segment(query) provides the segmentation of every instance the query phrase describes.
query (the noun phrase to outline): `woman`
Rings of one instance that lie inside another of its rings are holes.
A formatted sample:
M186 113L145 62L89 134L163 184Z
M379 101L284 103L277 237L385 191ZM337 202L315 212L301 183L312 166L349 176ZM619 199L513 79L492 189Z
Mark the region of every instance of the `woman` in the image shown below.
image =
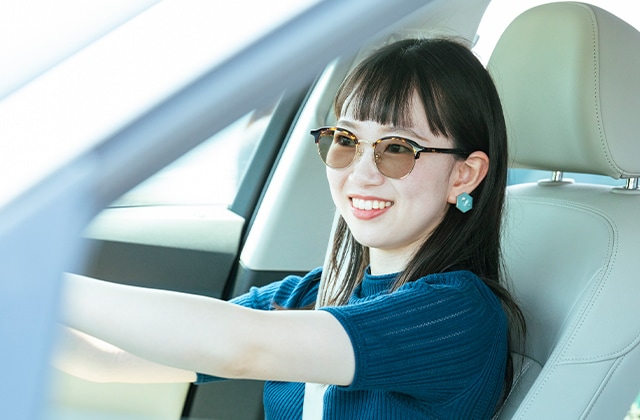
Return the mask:
M507 166L506 131L499 99L489 75L467 47L448 39L404 40L382 48L363 61L344 81L335 98L336 126L311 131L326 167L332 196L340 215L331 259L321 285L321 269L254 290L230 303L204 297L129 287L69 275L64 321L70 328L57 365L80 376L103 380L208 382L219 377L265 379L265 410L268 418L299 418L317 409L326 419L399 418L490 418L511 386L512 366L509 351L509 334L518 339L525 332L522 316L503 284L500 248L500 235ZM303 383L329 384L314 398ZM112 344L96 343L92 336Z

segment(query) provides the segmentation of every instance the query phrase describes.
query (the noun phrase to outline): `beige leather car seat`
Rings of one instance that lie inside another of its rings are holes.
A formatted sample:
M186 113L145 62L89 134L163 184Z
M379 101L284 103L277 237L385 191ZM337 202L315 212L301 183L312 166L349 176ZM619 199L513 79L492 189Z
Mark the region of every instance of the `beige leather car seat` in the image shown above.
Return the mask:
M528 333L523 370L507 403L497 417L524 419L622 419L640 388L640 193L637 182L640 175L640 32L601 8L579 3L551 3L528 10L511 24L500 39L488 64L502 98L509 132L512 164L516 167L555 171L550 180L508 187L504 251L510 277L528 323ZM563 171L628 179L626 187L613 187L575 182L562 178Z

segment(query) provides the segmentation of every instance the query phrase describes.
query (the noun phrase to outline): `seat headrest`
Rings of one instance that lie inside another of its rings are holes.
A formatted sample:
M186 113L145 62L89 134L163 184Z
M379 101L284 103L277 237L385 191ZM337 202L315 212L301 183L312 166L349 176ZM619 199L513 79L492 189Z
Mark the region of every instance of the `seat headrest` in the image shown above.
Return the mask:
M508 129L511 158L514 167L605 175L617 178L640 177L640 32L615 16L595 6L572 2L547 4L530 9L515 19L506 30L498 42L487 66L495 81L503 103Z

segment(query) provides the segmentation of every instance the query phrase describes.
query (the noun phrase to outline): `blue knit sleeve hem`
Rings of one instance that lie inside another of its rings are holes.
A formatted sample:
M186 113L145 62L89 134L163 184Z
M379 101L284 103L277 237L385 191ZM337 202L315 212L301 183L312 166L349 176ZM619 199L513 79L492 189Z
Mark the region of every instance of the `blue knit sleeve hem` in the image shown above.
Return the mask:
M274 309L274 305L286 308L300 308L315 303L322 269L323 268L319 267L309 272L302 277L294 275L287 276L282 280L260 287L253 287L245 294L231 300L230 302L253 309L264 310L270 310Z
M196 381L192 383L196 385L200 385L213 382L217 382L222 381L227 379L215 376L198 373L196 373L197 377Z

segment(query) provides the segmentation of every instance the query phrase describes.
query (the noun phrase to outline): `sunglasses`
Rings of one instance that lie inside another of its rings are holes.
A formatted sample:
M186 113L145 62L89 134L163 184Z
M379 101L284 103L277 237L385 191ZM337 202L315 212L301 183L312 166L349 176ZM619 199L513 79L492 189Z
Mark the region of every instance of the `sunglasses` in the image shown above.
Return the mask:
M357 155L363 152L358 148L363 143L370 144L374 150L374 162L379 171L388 178L401 179L409 175L415 166L415 161L419 158L421 153L433 153L452 154L468 158L469 153L457 148L443 148L423 147L414 141L396 136L385 137L372 142L360 140L352 133L344 129L333 127L323 127L311 131L318 149L319 154L323 162L329 167L336 169L346 168L356 160Z

